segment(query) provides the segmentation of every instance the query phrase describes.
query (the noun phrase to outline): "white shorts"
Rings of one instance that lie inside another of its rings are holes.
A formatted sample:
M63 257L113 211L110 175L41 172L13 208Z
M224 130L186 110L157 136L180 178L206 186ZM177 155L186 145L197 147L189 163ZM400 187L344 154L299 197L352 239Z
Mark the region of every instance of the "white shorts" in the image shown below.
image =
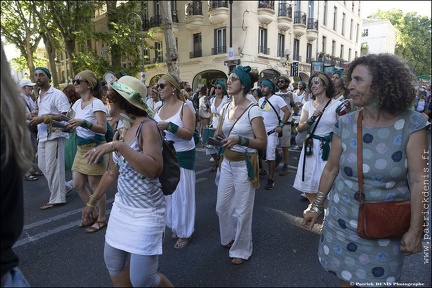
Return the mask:
M275 150L278 144L278 133L275 132L267 136L267 141L266 156L266 160L275 160L276 153Z

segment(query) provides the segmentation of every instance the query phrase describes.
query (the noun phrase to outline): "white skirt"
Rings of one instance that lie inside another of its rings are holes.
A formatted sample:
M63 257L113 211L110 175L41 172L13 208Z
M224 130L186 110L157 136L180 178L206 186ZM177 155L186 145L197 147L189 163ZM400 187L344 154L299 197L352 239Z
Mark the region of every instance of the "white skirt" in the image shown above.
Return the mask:
M124 205L116 194L112 209L110 215L105 239L108 244L113 247L131 253L141 255L162 255L162 243L165 230L165 224L166 204L164 200L159 207L147 208L136 208Z

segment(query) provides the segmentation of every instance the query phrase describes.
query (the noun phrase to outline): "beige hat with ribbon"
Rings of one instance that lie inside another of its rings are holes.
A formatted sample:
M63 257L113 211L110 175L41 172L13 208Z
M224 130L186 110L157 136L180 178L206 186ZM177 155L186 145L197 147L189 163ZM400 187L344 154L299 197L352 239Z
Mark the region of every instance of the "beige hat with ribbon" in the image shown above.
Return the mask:
M117 81L108 85L111 87L123 97L131 104L138 108L147 112L151 116L155 115L154 114L153 110L146 104L145 99L147 92L147 88L144 83L137 79L131 76L123 76Z

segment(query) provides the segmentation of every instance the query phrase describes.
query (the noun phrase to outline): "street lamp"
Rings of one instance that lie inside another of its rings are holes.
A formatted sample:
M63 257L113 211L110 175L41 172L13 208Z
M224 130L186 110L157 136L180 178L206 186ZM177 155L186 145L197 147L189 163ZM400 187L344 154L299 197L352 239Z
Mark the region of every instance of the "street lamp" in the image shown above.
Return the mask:
M135 12L129 12L127 15L127 20L128 24L136 28L137 24L140 24L140 28L139 31L141 31L143 26L143 23L141 17ZM145 79L145 71L144 52L144 38L141 32L141 50L142 66L141 79L144 83ZM136 38L135 33L130 34L130 40L131 42L135 42ZM134 17L138 18L139 22L134 18Z

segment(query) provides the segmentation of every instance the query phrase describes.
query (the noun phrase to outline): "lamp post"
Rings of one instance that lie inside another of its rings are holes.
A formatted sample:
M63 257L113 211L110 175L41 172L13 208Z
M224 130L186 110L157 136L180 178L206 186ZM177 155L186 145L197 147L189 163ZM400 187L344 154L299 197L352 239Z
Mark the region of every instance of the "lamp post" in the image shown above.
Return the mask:
M127 20L128 24L136 28L137 24L140 24L139 28L140 27L139 31L143 30L142 29L143 23L141 17L135 12L129 12L127 15ZM141 81L145 82L145 71L144 52L144 38L141 32L141 56L142 64ZM130 36L130 40L131 42L135 42L135 35L133 32ZM134 17L138 18L139 22L134 18Z

